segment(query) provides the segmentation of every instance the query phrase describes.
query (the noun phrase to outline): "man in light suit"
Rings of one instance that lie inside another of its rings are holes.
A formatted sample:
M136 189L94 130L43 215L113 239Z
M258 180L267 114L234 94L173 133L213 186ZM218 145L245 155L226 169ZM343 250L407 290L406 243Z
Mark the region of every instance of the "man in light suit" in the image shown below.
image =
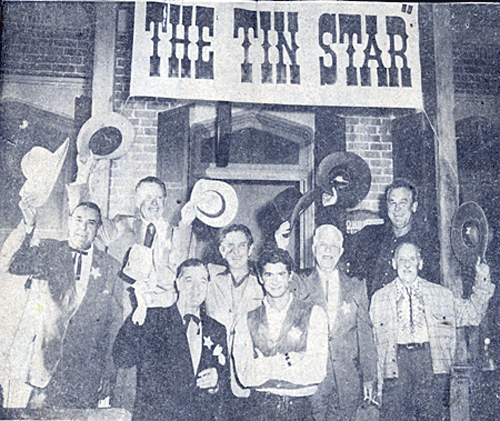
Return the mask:
M445 403L448 402L449 384L449 375L455 356L457 328L469 325L478 325L486 312L489 298L493 295L495 287L490 281L489 267L478 260L476 267L476 280L472 294L468 300L455 297L449 289L422 279L417 275L424 265L418 245L403 242L396 250L392 262L397 275L395 280L376 292L373 296L370 309L378 352L378 368L379 394L382 399L381 419L390 421L395 420L402 421L415 419L426 421L447 419Z
M35 244L31 244L36 217L36 209L24 201L20 205L24 215L25 237L21 246L11 259L9 272L16 275L30 275L25 287L31 290L25 311L12 345L10 362L14 376L34 387L29 406L36 408L97 408L98 401L110 395L111 387L116 375L111 356L111 347L122 320L122 284L117 277L118 261L95 248L93 242L101 222L101 215L98 206L90 202L80 203L71 214L68 227L69 235L68 241L42 240ZM32 314L33 305L38 310L38 314Z
M229 358L226 343L226 331L223 325L206 315L202 305L205 300L209 278L207 269L203 262L197 259L189 259L180 265L177 272L176 284L179 292L179 297L176 305L166 308L149 308L143 325L135 324L130 316L119 331L113 349L114 362L121 367L137 366L137 395L133 415L133 421L193 421L226 419L225 403L229 389Z
M208 289L206 304L208 314L226 327L228 334L228 347L231 354L236 324L242 319L246 317L247 312L259 307L264 296L263 290L258 280L252 263L249 259L253 248L253 238L249 228L241 224L233 224L222 229L219 238L219 249L221 256L227 261L227 266L210 264L209 268L211 280ZM250 390L242 387L235 375L232 359L231 360L231 387L233 394L237 398L249 398ZM243 417L247 409L246 406L252 404L246 399L233 399L233 418Z
M301 299L319 305L327 312L329 323L329 352L326 378L320 385L318 390L311 399L315 420L352 420L363 397L372 401L377 359L371 323L368 312L368 301L365 282L354 278L349 278L339 260L343 252L343 235L334 225L322 225L316 229L313 241L313 252L316 263L315 267L302 273Z

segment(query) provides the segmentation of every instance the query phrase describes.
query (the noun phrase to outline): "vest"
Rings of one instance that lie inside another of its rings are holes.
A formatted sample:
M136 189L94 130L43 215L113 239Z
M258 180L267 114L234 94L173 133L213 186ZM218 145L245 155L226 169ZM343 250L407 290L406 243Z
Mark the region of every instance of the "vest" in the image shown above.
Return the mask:
M269 337L268 323L265 310L265 306L263 305L248 313L248 325L254 348L260 350L265 357L272 356L279 354L284 354L290 352L305 352L307 345L307 338L310 316L314 304L300 301L294 298L286 314L280 334L277 341L272 341ZM257 357L256 352L254 357Z

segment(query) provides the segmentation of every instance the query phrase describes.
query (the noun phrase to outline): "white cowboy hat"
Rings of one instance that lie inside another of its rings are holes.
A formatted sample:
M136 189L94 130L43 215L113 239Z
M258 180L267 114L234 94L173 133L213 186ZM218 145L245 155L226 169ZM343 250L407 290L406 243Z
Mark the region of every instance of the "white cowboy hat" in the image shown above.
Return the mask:
M78 153L84 157L88 157L91 149L96 159L116 159L127 153L133 143L135 135L134 127L129 120L120 114L112 112L113 113L104 113L93 116L81 127L77 140L77 145Z
M23 174L27 179L20 191L21 198L30 195L34 196L33 207L40 207L45 203L53 189L66 157L69 145L69 138L67 138L54 153L42 147L37 146L33 148L23 156L21 163L21 169Z
M218 180L200 179L194 186L191 195L191 201L193 201L197 209L197 216L201 221L210 226L218 228L226 226L233 220L237 213L238 209L238 200L237 195L233 187L226 183Z

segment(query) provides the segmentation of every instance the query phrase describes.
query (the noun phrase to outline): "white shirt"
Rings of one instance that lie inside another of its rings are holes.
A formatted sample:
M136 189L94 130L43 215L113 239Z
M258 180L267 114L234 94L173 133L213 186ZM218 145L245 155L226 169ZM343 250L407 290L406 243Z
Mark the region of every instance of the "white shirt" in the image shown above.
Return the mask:
M327 303L327 313L330 331L332 331L335 324L337 320L337 315L340 302L340 285L339 272L336 268L331 274L327 274L323 272L319 271L318 272L322 283L323 289Z

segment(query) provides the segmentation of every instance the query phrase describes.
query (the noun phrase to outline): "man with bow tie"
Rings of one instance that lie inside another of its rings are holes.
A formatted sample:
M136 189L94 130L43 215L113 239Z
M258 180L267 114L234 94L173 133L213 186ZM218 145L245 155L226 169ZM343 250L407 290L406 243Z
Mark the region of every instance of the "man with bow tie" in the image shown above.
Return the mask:
M32 243L33 232L35 227L36 211L26 200L19 203L24 216L25 238L19 250L13 255L9 269L10 273L17 275L30 275L25 287L29 292L26 308L12 345L10 359L14 377L34 386L29 405L33 408L97 408L98 401L110 395L111 387L116 375L111 355L112 344L122 320L122 283L116 276L119 266L116 260L95 248L93 242L101 222L101 213L98 206L90 202L82 202L73 210L68 223L68 241L47 239Z
M219 420L226 419L226 403L230 386L229 361L226 339L226 330L222 324L207 316L202 305L206 299L209 276L206 265L200 259L190 259L183 262L177 270L176 282L178 297L176 305L166 308L148 308L145 321L142 325L134 323L130 315L117 335L113 349L113 358L118 367L127 367L137 366L137 389L133 417L133 421L184 421Z

